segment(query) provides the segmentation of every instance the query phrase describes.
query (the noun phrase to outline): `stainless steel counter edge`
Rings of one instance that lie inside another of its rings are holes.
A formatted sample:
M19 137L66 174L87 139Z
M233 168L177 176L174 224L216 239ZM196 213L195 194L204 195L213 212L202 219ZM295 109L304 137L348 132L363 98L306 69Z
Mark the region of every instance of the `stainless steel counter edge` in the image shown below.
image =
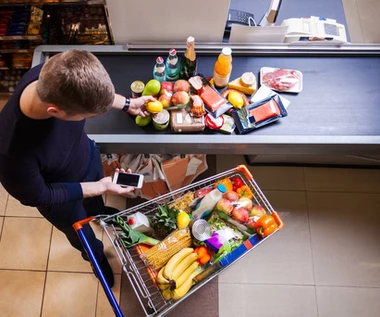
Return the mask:
M142 153L171 154L175 153L186 154L242 154L297 155L378 155L380 146L380 136L331 136L327 137L319 136L269 136L255 135L253 133L246 135L227 135L223 138L218 137L218 135L202 135L202 140L200 144L197 134L185 135L187 134L177 134L173 135L163 134L149 135L127 134L90 134L89 137L97 142L104 153Z
M301 55L324 55L328 56L337 55L380 55L380 45L374 44L346 44L342 45L306 44L305 45L295 44L228 44L233 50L235 54L239 54L252 56L259 55L272 55L281 54L282 56ZM115 54L156 53L166 53L174 44L179 52L184 51L185 47L184 43L168 43L164 44L146 43L131 43L126 45L43 45L36 48L33 56L32 67L44 62L48 58L50 54L58 53L70 49L83 49L88 50L94 53L105 54ZM214 54L219 53L222 47L226 46L226 43L197 43L197 52L207 54Z

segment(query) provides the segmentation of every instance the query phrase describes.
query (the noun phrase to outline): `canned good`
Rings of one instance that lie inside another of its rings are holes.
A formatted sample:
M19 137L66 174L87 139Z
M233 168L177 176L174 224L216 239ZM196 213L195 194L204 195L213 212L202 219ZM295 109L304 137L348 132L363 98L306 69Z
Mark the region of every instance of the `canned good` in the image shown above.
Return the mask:
M130 87L132 92L132 97L135 98L140 97L145 87L145 84L141 81L138 80L133 82L132 83Z
M163 110L159 112L152 115L153 126L158 130L161 131L167 128L169 124L170 115L168 111L164 109Z
M206 220L202 219L199 219L195 221L192 226L192 234L197 240L204 241L208 239L212 236L211 233L211 229L209 224Z

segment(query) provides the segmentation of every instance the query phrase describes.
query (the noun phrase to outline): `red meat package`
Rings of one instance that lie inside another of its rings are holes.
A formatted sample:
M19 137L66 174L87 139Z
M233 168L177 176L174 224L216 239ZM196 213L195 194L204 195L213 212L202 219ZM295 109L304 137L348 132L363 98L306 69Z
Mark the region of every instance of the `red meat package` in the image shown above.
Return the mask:
M302 73L297 70L277 68L263 67L260 72L261 84L267 87L277 91L299 93L302 89Z

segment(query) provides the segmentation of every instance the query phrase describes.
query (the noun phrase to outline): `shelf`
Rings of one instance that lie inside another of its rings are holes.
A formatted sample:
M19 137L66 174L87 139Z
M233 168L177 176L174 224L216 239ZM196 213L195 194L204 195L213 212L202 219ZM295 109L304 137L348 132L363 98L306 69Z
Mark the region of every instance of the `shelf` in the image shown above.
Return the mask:
M0 54L15 53L33 53L34 49L1 49L0 47Z
M0 92L0 97L8 97L12 95L12 93L10 92Z
M13 36L0 36L0 40L3 41L20 40L42 40L42 37L39 35L17 35Z
M10 68L5 66L4 67L0 67L0 70L10 70Z
M105 5L105 1L103 0L91 0L87 1L81 0L70 0L48 1L38 1L34 0L30 1L20 1L16 2L10 1L6 1L0 0L0 7L3 6L9 6L32 5L36 6L47 5L68 5L72 4L81 5Z

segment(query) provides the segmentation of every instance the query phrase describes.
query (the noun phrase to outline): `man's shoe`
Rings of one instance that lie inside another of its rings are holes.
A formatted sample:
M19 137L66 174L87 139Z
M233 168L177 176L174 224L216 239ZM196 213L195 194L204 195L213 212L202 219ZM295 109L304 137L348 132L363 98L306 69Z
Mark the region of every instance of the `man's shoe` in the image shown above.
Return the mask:
M99 261L98 263L103 274L106 280L109 287L112 288L114 285L114 275L111 267L105 255L103 259L100 263ZM93 268L94 275L98 277L96 273Z

